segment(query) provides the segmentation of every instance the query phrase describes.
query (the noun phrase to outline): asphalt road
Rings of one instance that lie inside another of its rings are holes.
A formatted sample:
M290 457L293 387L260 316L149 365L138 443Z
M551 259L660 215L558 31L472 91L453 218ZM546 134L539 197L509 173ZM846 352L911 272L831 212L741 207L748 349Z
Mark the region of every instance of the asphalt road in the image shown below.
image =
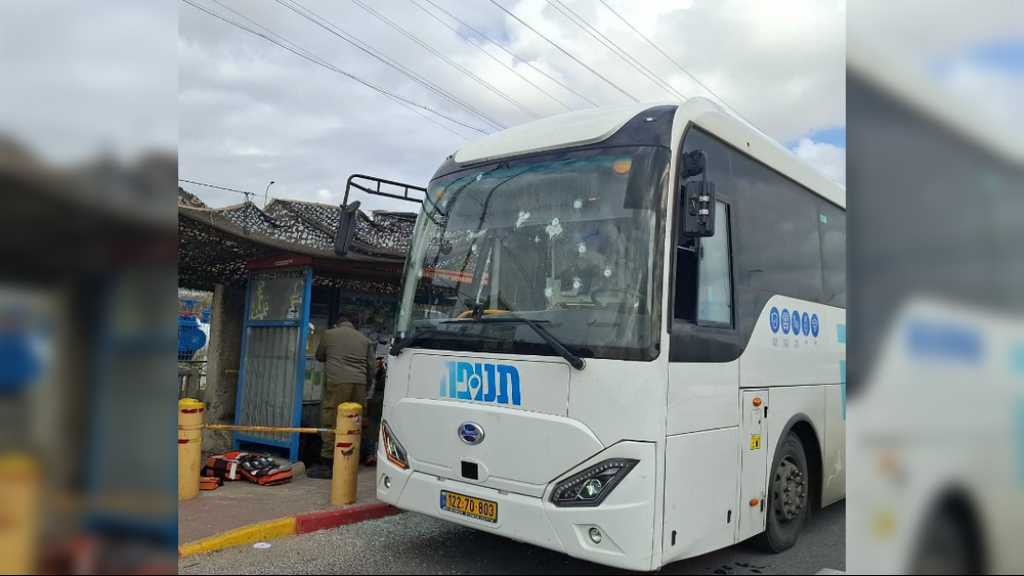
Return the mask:
M248 546L180 559L179 574L303 574L388 573L437 574L489 573L545 574L560 573L618 573L622 571L574 559L561 554L412 513L404 514L316 533L275 540L269 549L258 549ZM838 503L817 514L795 547L778 555L764 554L746 543L665 566L661 572L668 574L814 574L823 569L845 570L845 503Z

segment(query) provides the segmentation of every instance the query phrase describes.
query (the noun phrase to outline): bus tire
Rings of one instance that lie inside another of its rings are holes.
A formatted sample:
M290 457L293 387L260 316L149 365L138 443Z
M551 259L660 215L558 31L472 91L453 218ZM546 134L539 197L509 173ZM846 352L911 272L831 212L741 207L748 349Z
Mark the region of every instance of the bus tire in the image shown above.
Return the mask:
M964 499L952 497L932 508L925 521L921 524L923 528L913 550L908 574L977 574L986 572L974 517Z
M803 444L797 435L791 432L783 439L776 451L769 480L768 495L766 501L765 531L757 536L754 541L755 545L765 551L775 553L781 552L790 548L796 543L810 514L810 493L811 481L807 459Z

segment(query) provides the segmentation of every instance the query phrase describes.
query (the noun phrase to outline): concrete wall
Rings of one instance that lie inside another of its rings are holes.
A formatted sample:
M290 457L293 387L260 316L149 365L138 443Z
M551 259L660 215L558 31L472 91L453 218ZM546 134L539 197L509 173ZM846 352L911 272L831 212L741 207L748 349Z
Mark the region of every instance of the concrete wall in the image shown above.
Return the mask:
M201 399L206 405L206 423L233 423L235 416L235 404L240 367L241 342L245 300L245 287L229 287L215 285L211 314L211 330L207 356L208 360L206 386ZM229 433L216 431L205 431L203 441L203 451L209 453L229 450L231 446L231 437Z

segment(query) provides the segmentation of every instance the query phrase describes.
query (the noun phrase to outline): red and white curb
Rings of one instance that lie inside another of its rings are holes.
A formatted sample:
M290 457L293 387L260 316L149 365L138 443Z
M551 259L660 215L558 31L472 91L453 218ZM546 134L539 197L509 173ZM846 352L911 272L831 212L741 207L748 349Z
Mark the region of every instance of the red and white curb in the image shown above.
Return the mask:
M397 514L400 510L388 504L375 502L335 509L308 513L251 524L179 546L179 557L183 557L290 536L324 530Z

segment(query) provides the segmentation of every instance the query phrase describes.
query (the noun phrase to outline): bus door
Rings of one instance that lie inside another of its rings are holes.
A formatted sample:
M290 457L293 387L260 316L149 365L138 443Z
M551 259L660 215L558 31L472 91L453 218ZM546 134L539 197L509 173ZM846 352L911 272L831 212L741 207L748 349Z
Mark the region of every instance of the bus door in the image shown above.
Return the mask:
M741 457L741 468L738 542L764 531L766 516L766 484L768 441L765 435L766 429L765 423L768 406L768 389L759 390L742 390L740 399L741 413L740 445Z

